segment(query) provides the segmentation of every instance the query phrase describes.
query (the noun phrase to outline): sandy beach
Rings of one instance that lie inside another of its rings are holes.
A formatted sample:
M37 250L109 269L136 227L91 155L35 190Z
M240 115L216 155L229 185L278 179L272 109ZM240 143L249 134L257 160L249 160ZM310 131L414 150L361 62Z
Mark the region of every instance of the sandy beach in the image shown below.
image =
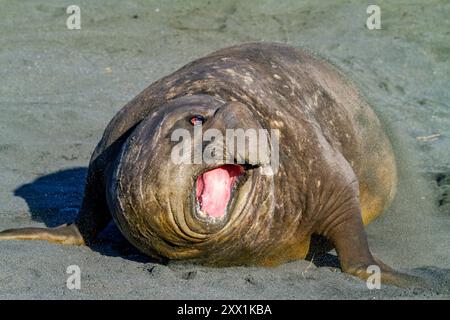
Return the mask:
M382 217L368 227L369 243L374 254L396 269L427 278L434 286L430 289L402 289L385 285L379 290L368 290L364 282L341 272L333 254L311 261L297 261L274 268L210 268L182 263L157 264L134 249L112 223L92 247L61 246L38 241L0 241L0 299L351 299L450 299L450 4L446 1L376 1L381 9L381 30L368 30L366 25L368 1L158 1L76 1L81 10L81 30L68 30L66 9L73 1L0 1L0 222L0 229L28 226L55 226L74 219L80 206L89 159L107 124L117 111L150 84L195 59L225 46L252 41L276 41L310 49L339 67L363 92L381 120L393 143L399 172L398 192L393 204ZM82 272L81 290L69 290L66 286L68 265L79 265Z

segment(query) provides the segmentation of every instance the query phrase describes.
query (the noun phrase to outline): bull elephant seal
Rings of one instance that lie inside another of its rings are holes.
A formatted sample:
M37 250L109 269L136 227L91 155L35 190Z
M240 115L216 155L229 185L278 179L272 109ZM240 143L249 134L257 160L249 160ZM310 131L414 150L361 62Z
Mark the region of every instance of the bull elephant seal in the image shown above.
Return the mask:
M369 249L364 226L382 213L394 197L397 181L395 160L390 143L374 113L355 88L330 64L305 51L281 44L250 43L222 49L186 65L174 73L152 84L119 111L109 124L91 158L82 206L76 222L55 228L30 228L7 230L0 233L0 239L27 239L79 245L91 243L112 217L120 230L131 243L147 255L162 258L193 261L216 266L247 265L274 266L288 261L305 258L310 248L312 236L318 235L328 239L336 249L343 271L365 279L369 277L368 266L379 265L382 281L402 286L414 285L419 279L395 271L373 257ZM174 163L171 158L175 143L171 138L176 128L193 132L198 124L202 124L203 130L214 129L226 136L226 129L277 129L279 133L278 168L272 175L263 173L263 163L248 163L249 152L244 152L244 164L194 163Z

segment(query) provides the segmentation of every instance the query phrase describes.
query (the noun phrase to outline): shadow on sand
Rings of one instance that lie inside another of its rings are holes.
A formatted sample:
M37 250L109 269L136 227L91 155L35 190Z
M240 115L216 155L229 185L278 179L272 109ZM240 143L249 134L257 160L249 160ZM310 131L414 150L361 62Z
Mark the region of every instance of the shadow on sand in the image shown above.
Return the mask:
M76 219L82 201L85 182L87 171L87 167L77 167L63 170L39 177L31 183L24 184L14 191L14 195L23 198L27 203L33 220L42 222L48 227L54 227L65 223L72 222ZM122 235L112 221L89 248L106 256L119 256L131 260L141 262L153 262L151 259L143 255L128 242Z

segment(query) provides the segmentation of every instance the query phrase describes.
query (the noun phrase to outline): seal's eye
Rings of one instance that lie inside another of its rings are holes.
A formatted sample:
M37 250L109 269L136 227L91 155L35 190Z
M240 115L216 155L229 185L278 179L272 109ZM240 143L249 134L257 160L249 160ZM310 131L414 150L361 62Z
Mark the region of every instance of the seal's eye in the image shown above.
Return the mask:
M200 125L204 123L205 122L205 118L203 116L199 115L195 115L191 117L190 120L189 120L191 124L195 126L196 125Z

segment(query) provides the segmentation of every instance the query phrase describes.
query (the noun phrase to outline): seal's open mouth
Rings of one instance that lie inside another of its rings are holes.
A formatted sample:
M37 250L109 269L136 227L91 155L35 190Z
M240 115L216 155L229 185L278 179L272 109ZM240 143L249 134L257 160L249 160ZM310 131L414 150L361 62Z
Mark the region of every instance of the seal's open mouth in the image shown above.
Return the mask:
M244 166L227 164L205 172L197 177L196 186L196 197L197 207L202 213L214 218L219 218L225 215L228 204L230 201L234 185L235 185L237 180L244 172Z

